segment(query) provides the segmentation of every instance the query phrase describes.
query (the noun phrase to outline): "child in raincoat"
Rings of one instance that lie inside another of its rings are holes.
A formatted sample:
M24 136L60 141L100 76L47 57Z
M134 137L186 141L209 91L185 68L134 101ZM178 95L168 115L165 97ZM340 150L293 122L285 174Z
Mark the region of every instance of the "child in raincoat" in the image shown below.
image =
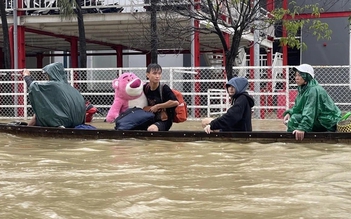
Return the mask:
M33 81L33 80L28 69L24 69L23 73L24 79L28 87L29 97L34 114L28 125L33 126L56 127L74 128L79 125L84 124L86 111L84 99L80 92L70 85L67 80L67 74L62 63L53 63L45 66L43 69L44 74L48 76L49 81Z
M303 140L305 132L322 132L329 131L334 132L336 129L336 125L341 117L341 111L335 104L324 88L320 86L314 77L314 70L312 66L307 64L303 64L292 69L295 71L295 80L298 87L298 96L296 97L294 107L284 112L284 122L287 126L287 131L292 132L295 136L296 140Z
M252 108L254 105L254 99L248 94L246 90L248 86L248 79L241 77L234 77L227 82L226 87L228 93L231 98L231 106L226 113L219 117L215 119L211 118L206 118L202 120L202 126L207 134L211 132L216 130L225 131L252 131Z

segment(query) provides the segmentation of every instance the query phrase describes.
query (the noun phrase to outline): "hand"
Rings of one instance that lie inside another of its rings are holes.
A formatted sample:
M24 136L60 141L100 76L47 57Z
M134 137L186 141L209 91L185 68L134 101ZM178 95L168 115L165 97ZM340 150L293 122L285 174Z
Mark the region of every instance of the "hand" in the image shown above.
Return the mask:
M30 71L28 69L24 69L23 72L23 76L30 76Z
M205 126L204 130L207 134L211 134L209 133L212 132L210 124L209 124Z
M154 105L150 108L150 112L151 112L155 113L159 111L160 107L159 109L158 105Z
M290 119L290 114L286 114L283 120L283 123L286 124L287 124Z
M293 133L294 135L295 133L295 139L298 140L303 140L304 138L304 136L305 132L303 131L298 130L294 130Z
M202 128L204 128L209 124L210 124L213 119L214 118L204 118L201 122Z

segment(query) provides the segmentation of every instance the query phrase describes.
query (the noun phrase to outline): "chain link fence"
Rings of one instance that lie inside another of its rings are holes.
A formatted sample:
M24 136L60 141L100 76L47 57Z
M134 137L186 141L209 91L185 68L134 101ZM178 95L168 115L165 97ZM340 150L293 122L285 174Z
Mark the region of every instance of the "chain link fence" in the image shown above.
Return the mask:
M176 89L182 92L185 100L188 104L189 116L189 120L195 120L210 116L216 117L224 113L229 106L229 98L226 93L225 86L226 81L224 68L220 67L203 67L201 68L163 68L162 79L161 83L166 83L172 88ZM245 67L234 67L233 72L239 76L247 77L249 80L249 93L255 98L255 104L253 118L258 119L281 119L284 111L293 106L295 98L297 94L296 85L294 79L294 73L291 66L269 67L256 67L249 66ZM94 119L104 119L114 99L114 91L112 87L112 80L125 72L133 72L146 83L146 68L98 68L88 69L66 69L68 77L69 83L80 91L86 100L91 102L94 106L98 108L101 114L94 116ZM0 87L1 91L0 96L0 119L27 119L33 115L33 113L27 93L27 87L23 80L21 70L0 70L1 80ZM351 111L351 66L314 66L316 79L328 92L338 107L344 112ZM41 69L30 69L32 75L34 80L43 81L47 80Z

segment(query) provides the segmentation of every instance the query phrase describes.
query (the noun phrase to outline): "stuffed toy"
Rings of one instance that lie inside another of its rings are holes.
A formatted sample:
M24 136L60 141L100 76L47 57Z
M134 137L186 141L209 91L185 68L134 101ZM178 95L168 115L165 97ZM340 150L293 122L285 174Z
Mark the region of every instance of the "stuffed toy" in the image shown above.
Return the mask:
M117 117L123 112L130 108L134 107L138 107L142 108L147 105L147 100L145 95L143 91L143 83L140 78L137 77L134 73L130 72L126 72L121 75L116 79L113 80L112 85L115 91L114 101L112 105L109 110L105 120L110 123L114 122Z

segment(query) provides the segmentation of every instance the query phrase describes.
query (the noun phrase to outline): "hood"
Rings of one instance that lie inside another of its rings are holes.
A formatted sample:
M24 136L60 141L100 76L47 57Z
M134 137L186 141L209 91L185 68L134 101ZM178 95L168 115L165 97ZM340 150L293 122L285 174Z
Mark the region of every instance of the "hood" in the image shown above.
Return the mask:
M303 93L309 88L316 86L320 85L319 84L316 79L311 79L307 84L302 86L298 86L298 88L297 88L299 93Z
M50 81L57 81L68 82L67 79L67 74L62 63L61 63L55 62L57 63L54 63L47 65L43 68L43 72L47 74L49 78Z
M309 83L310 81L314 79L310 74L302 72L299 73L302 78L303 78L305 82Z
M246 92L242 93L242 95L244 95L247 99L249 103L249 106L252 108L254 105L254 98Z
M228 86L232 85L235 89L235 95L233 96L238 96L240 94L245 92L248 86L248 80L246 78L242 77L234 77L228 81L226 85L226 89L228 90Z

